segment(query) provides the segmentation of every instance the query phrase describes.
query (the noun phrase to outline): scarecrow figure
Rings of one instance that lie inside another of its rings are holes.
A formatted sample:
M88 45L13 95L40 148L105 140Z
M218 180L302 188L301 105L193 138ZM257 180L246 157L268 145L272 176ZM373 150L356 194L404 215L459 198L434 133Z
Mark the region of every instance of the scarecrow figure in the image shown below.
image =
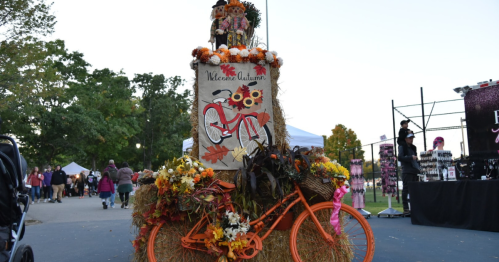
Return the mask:
M222 0L218 0L216 4L212 7L213 9L211 15L212 22L210 39L208 42L212 43L212 44L216 42L216 49L218 49L220 45L225 44L226 46L227 42L227 32L225 32L225 30L218 31L218 29L220 29L222 24L226 18L226 12L225 8L224 8L227 3L226 1Z
M244 5L237 0L230 0L229 4L225 5L225 9L228 13L228 17L224 20L221 26L217 31L219 33L225 32L228 29L227 45L229 49L233 47L244 46L244 48L247 44L247 36L245 31L248 27L249 23L245 16L245 9Z

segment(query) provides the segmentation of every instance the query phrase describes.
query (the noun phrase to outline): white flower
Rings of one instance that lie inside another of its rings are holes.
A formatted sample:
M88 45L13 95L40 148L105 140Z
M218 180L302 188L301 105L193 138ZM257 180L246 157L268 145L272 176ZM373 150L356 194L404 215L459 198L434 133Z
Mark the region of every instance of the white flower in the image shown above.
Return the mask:
M194 189L194 183L193 181L194 179L190 177L186 176L184 176L183 178L182 176L181 183L185 183L190 189Z
M246 221L247 222L240 223L239 227L239 231L242 233L247 233L249 231L250 227L250 218L248 217Z
M232 228L226 228L224 231L224 235L228 240L229 242L234 241L235 241L236 237L238 232L233 230Z
M203 167L199 167L199 171L202 172L204 171L204 168Z
M265 66L266 62L265 60L260 60L258 63L258 64L263 66L264 64Z
M210 56L209 63L215 65L219 65L220 63L220 59L217 55L213 55L211 58Z
M232 56L235 56L240 53L240 50L236 48L231 48L229 51Z
M157 172L154 172L152 176L154 178L156 178L158 174Z
M240 216L236 213L230 212L228 216L229 224L232 225L236 225L238 224L240 220Z
M202 46L199 46L195 49L199 50L203 48Z
M250 54L255 55L256 55L260 52L255 48L253 48L250 52Z
M174 172L174 170L172 169L168 169L168 173L171 174L175 173Z
M277 58L278 60L279 66L282 66L283 64L283 59L281 57Z
M272 54L277 57L278 53L275 51L271 51Z
M173 178L170 178L169 182L172 183L173 183L174 179L173 181Z
M223 44L221 45L220 45L219 49L228 49L227 45Z
M246 49L244 49L240 51L240 56L243 57L248 57L249 55L249 51Z
M272 53L271 52L267 52L266 54L266 58L267 62L271 63L274 62L274 57Z
M199 166L197 162L194 162L193 165L194 167L198 167Z

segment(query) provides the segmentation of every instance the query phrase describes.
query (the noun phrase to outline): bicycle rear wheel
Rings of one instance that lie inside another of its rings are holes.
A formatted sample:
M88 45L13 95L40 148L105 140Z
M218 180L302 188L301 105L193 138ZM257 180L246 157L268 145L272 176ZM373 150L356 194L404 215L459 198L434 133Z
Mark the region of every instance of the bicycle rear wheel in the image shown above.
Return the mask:
M337 235L333 227L330 223L330 219L333 209L333 202L322 202L311 207L314 215L316 216L325 232L331 235L334 239L334 243L328 243L322 236L313 222L310 215L306 210L298 217L293 226L290 238L290 247L293 258L295 262L308 261L312 262L333 261L362 261L367 262L372 260L374 254L375 244L374 237L370 226L363 216L356 210L349 206L342 204L339 214L342 231L341 235Z
M217 126L221 128L225 128L225 125L222 124L220 116L218 112L214 107L210 106L206 111L204 118L205 130L207 135L211 142L215 144L219 144L223 141L222 132L221 130L216 127L212 126L212 124Z
M147 249L147 253L149 262L177 261L192 262L212 262L215 258L206 253L182 247L181 238L187 234L192 227L191 223L179 222L168 223L160 224L154 227L150 234Z

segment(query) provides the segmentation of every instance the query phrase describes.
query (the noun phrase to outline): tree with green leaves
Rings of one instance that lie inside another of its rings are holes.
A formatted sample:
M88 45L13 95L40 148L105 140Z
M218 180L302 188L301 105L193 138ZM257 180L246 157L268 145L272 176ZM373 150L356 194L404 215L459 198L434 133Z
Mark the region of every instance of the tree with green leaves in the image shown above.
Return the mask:
M354 159L353 154L353 150L355 147L355 159L360 159L364 160L364 152L361 147L361 141L357 137L356 133L352 130L347 128L341 124L337 124L332 131L332 135L328 137L326 143L325 148L325 152L330 159L337 159L343 167L350 168L350 160ZM341 153L341 162L340 159L340 151Z
M157 168L163 164L165 160L180 156L182 152L182 141L186 138L190 137L191 126L189 120L189 115L188 111L191 104L190 93L187 89L182 93L178 93L177 89L186 82L178 76L167 78L163 75L156 75L150 74L137 74L133 80L134 85L142 92L141 106L143 110L139 121L141 126L142 133L138 135L142 148L144 167L148 169Z
M2 0L0 3L0 30L2 37L1 41L7 41L20 39L29 36L45 36L52 33L54 30L55 20L55 16L50 13L50 9L53 3L47 4L45 0Z

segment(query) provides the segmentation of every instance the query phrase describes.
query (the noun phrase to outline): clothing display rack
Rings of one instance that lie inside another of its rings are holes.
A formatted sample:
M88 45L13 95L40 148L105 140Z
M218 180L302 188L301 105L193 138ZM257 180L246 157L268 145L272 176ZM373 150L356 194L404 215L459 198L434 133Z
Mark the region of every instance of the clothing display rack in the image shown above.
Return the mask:
M363 209L365 206L365 192L364 185L365 179L363 173L363 163L361 159L352 159L350 162L350 166L351 188L352 206L358 210L366 219L370 217L371 213Z
M452 155L451 151L443 150L430 150L432 151L420 152L420 165L422 173L425 175L424 181L438 181L442 180L447 181L448 179L448 169L452 164Z
M391 203L391 197L395 196L397 192L397 175L396 171L397 159L394 152L393 144L380 144L380 153L381 172L382 188L383 196L388 196L388 208L378 213L378 217L382 216L391 217L401 216L404 214L399 211L392 208Z

